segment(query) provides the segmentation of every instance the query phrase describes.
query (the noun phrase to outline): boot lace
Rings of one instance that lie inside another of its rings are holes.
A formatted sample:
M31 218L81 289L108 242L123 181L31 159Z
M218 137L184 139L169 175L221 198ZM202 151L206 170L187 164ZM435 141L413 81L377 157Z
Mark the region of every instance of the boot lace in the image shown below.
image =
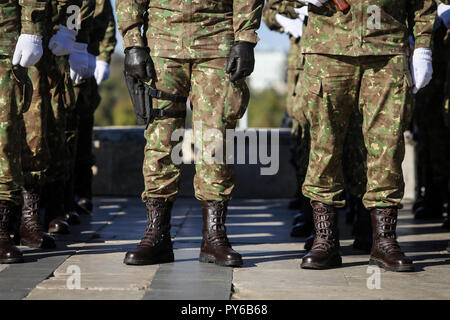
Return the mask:
M385 209L378 212L377 218L378 224L377 231L377 235L378 239L383 240L378 242L378 245L380 249L388 253L400 253L402 252L397 241L396 231L395 233L397 221L395 210L391 209Z
M147 203L148 223L142 239L138 246L154 246L163 240L167 231L167 226L162 227L164 222L161 213L167 210L165 203L160 201L155 201L149 200Z
M335 245L334 240L335 242L336 235L332 227L332 223L330 220L330 212L324 207L315 207L314 210L314 221L316 234L312 249L313 250L323 251L327 251Z

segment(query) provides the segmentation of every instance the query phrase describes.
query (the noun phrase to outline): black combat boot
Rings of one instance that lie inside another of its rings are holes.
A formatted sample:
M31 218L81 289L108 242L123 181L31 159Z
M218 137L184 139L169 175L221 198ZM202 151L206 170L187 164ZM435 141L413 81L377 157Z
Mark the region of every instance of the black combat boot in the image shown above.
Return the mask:
M135 250L127 252L124 261L125 264L130 265L147 265L174 262L174 257L170 231L171 224L170 226L171 213L173 202L170 202L163 199L154 198L147 200L146 205L148 220L148 224L143 237Z
M92 215L93 208L93 204L91 199L87 198L81 198L76 202L75 207L75 211L80 215L88 215L88 216Z
M403 272L414 271L413 263L401 250L396 238L396 228L398 213L398 208L375 208L370 211L373 233L373 242L369 264L378 266L390 271Z
M316 235L311 250L302 258L301 268L308 269L324 269L342 266L342 260L340 254L340 248L338 230L338 214L333 207L319 202L313 201L312 203L315 229Z
M22 195L23 201L20 225L14 237L16 244L21 244L29 247L46 249L48 248L56 248L55 240L53 237L42 231L42 229L39 212L40 212L40 194L37 189L28 187L22 189Z
M81 223L80 215L76 212L75 207L76 206L75 202L75 198L73 182L73 178L69 178L65 183L64 192L64 219L71 225L77 225Z
M199 260L206 263L214 263L218 265L225 266L238 267L244 265L240 254L233 250L227 236L225 224L227 212L227 201L202 201L203 227L202 231L203 237L201 245L201 250Z
M23 262L23 258L21 250L16 247L13 243L10 237L9 230L10 223L10 219L12 215L12 204L7 201L0 201L0 264L18 263Z
M314 228L312 209L309 199L303 198L301 207L301 211L294 218L293 225L290 236L295 237L308 237L311 233Z
M367 253L370 253L372 246L372 229L370 219L370 213L364 206L360 198L358 201L356 213L356 219L353 226L353 234L354 238L353 247L355 249L361 250Z
M53 182L46 185L45 190L45 199L46 197L45 206L45 221L48 228L48 232L51 234L70 234L70 228L69 224L66 220L64 206L64 183Z

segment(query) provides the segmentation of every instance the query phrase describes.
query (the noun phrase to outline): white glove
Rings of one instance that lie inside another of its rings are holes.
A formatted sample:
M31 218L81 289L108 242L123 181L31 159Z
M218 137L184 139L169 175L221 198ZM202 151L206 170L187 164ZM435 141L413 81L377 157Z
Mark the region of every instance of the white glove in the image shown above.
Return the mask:
M437 14L440 19L441 19L447 28L448 29L450 29L450 5L446 5L442 3L438 5Z
M300 18L295 19L291 19L283 16L279 14L276 14L275 17L276 21L284 28L285 32L291 35L296 38L302 37L303 20L299 19Z
M109 63L106 62L101 60L97 60L96 62L95 73L94 73L97 84L98 85L100 85L103 81L107 80L110 76L110 68Z
M324 3L328 1L329 0L299 0L300 2L305 3L311 4L317 7L321 7Z
M428 85L432 78L433 71L432 64L432 53L431 49L425 48L418 48L414 50L411 68L412 76L414 84L413 93L417 93L420 89Z
M92 55L93 54L88 53L88 69L86 75L82 78L87 78L94 77L94 75L96 67L96 56Z
M50 40L48 46L54 55L58 56L69 55L73 50L77 33L77 30L71 30L66 27L62 25L59 25L59 29L56 34L53 35Z
M294 11L298 14L300 19L305 20L306 16L308 16L308 6L304 6L300 8L294 8Z
M42 37L37 35L25 34L21 34L18 38L13 56L12 63L14 65L20 64L23 67L29 67L35 65L39 61L43 54L42 41Z
M87 44L83 43L75 42L73 47L73 51L69 54L70 74L71 78L75 83L79 83L82 78L86 78L88 74L89 60L87 49Z

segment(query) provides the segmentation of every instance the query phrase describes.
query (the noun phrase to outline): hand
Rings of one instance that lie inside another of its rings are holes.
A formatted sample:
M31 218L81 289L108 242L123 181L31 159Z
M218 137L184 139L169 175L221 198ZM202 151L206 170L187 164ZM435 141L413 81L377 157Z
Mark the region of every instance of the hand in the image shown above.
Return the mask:
M420 89L428 85L432 78L433 71L432 64L432 53L431 49L425 48L418 48L414 50L411 68L412 76L414 84L413 93L417 93Z
M20 64L23 67L29 67L35 65L39 61L43 54L42 41L42 37L37 35L25 34L21 34L18 38L13 56L12 63L14 65Z
M275 17L276 21L282 26L285 32L291 35L295 38L298 38L302 36L303 23L304 21L303 20L299 18L295 19L291 19L279 14L276 14Z
M324 3L328 1L329 0L299 0L303 3L306 3L311 4L317 7L321 7Z
M73 50L77 33L77 31L69 29L63 25L59 25L59 29L56 34L52 36L49 42L48 48L51 50L54 55L58 56L69 55Z
M441 19L447 28L448 29L450 29L450 5L446 5L442 3L438 6L437 13L438 17Z
M149 49L145 47L139 47L135 46L133 47L129 47L125 49L124 69L127 74L135 78L143 81L147 81L150 79L156 79L156 73L154 64L149 53Z
M298 14L300 19L304 21L307 16L308 16L308 6L304 6L300 8L294 8L294 11Z
M110 76L110 68L109 63L106 62L101 60L97 60L94 75L98 86L99 85L104 81L107 80Z
M254 50L255 44L250 42L242 41L238 41L233 44L227 64L226 73L231 74L231 81L235 81L244 78L248 76L253 72L254 68L255 61L254 54Z
M70 74L71 78L75 83L79 83L81 79L86 77L88 73L89 63L89 59L87 49L87 44L83 43L75 42L72 53L69 54Z

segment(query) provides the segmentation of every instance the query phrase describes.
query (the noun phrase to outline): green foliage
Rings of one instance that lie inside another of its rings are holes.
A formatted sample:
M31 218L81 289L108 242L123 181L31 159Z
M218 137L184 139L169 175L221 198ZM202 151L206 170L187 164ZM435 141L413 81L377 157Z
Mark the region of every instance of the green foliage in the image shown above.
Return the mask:
M101 102L95 114L95 126L102 126L121 125L119 126L135 125L136 121L133 108L124 79L123 72L123 56L114 55L111 65L111 75L109 79L100 85L100 94L102 98Z
M273 89L267 89L260 92L252 92L249 105L248 116L249 121L248 125L249 127L268 128L273 128L280 127L281 119L283 118L286 108L286 94L279 94Z
M136 121L133 108L126 86L123 75L123 56L114 55L111 65L111 74L110 79L101 84L100 88L101 102L95 114L95 126L105 126L118 125L122 126L135 125ZM279 127L280 123L285 111L286 95L277 93L274 89L268 89L260 92L252 92L249 107L249 127L262 127L266 128L275 127Z

